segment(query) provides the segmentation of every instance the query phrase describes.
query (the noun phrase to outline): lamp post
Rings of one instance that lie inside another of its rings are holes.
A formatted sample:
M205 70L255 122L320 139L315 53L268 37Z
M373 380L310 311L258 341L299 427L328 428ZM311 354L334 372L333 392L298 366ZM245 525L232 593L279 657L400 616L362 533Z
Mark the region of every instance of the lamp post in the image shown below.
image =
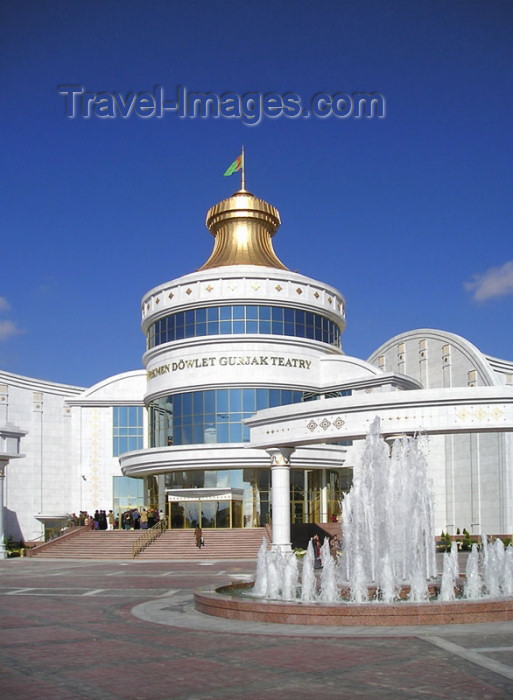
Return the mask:
M7 423L2 427L0 427L0 559L5 559L7 556L4 540L4 526L3 522L4 500L4 489L5 469L11 459L25 456L20 453L20 439L28 432L20 429L11 423Z

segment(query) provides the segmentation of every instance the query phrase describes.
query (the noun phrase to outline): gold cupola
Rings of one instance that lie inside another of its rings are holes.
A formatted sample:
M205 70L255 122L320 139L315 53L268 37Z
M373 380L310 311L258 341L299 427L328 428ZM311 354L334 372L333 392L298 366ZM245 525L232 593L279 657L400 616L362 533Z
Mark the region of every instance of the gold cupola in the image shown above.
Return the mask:
M282 269L288 269L278 258L274 251L271 240L281 223L278 210L268 203L242 188L231 196L210 208L206 217L206 225L215 239L214 248L209 258L200 270L223 266L246 265L264 266Z

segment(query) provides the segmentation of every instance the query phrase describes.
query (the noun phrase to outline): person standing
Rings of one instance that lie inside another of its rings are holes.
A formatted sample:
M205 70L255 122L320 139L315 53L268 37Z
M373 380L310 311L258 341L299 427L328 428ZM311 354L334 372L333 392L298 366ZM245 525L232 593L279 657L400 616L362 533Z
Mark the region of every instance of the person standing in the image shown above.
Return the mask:
M200 549L201 547L204 543L201 527L199 525L195 528L194 535L196 543L196 546Z
M110 530L114 530L115 518L112 510L109 510L108 517L108 529Z
M320 540L317 534L315 534L312 539L315 560L314 565L314 569L318 569L322 568L321 551L321 545Z
M108 524L106 511L104 510L100 510L99 515L99 529L103 531L108 529Z
M132 518L131 513L128 509L123 515L123 524L124 530L128 531L131 529L132 523Z

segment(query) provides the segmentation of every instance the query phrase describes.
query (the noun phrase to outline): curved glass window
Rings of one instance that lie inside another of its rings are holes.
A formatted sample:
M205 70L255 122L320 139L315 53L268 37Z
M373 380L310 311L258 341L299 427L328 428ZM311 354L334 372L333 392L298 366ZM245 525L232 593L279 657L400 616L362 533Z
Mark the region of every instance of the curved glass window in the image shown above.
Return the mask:
M309 338L340 347L340 329L338 325L325 316L297 309L269 306L245 305L226 306L201 308L173 314L160 319L150 326L147 336L147 349L152 348L161 344L183 339L208 335L254 334L270 334Z
M249 428L241 422L261 409L302 402L303 392L281 389L249 388L236 388L200 391L170 395L151 402L149 406L150 442L151 447L175 445L215 443L240 443L249 441Z

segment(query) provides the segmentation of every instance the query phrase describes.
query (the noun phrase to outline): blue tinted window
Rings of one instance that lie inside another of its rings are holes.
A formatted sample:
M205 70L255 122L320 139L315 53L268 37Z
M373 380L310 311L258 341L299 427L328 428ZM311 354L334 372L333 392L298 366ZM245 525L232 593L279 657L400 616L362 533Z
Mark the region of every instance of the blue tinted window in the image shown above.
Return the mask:
M113 456L117 456L123 453L131 450L142 449L143 445L143 410L142 406L115 406L113 409Z
M193 392L193 413L195 414L199 414L203 413L203 396L204 392L197 391L199 392Z
M229 430L229 442L242 442L242 426L240 422L238 423L231 423Z
M258 389L256 392L256 411L261 410L266 408L269 406L268 389Z
M150 433L150 446L157 446L230 442L240 442L249 440L249 431L243 424L244 418L250 416L257 410L302 401L303 397L301 392L277 389L263 389L248 388L244 389L228 389L200 391L159 398L149 405ZM137 449L136 436L124 428L118 435L118 440L122 450ZM132 414L132 406L129 411L120 412L127 418Z
M217 429L217 442L223 443L225 442L229 442L229 423L223 424L218 424Z
M217 391L217 412L222 413L228 413L228 390L222 389Z
M280 405L281 394L280 390L276 389L270 389L269 392L269 407L275 407Z
M242 409L242 390L238 389L231 389L230 392L230 413L236 412L240 412Z
M253 413L256 411L255 390L251 389L242 389L243 399L242 403L243 407L243 411L246 413Z
M288 404L292 402L292 392L287 390L282 390L281 394L281 405L283 405Z
M338 346L340 342L340 328L333 322L317 313L283 307L250 305L225 306L204 308L173 314L154 323L148 330L146 341L147 348L155 347L161 344L185 338L222 334L273 334L308 338Z
M203 392L204 400L204 407L205 413L215 413L215 396L216 392L212 390Z
M187 393L183 395L183 399L182 408L183 415L191 415L192 413L192 394L188 393Z

